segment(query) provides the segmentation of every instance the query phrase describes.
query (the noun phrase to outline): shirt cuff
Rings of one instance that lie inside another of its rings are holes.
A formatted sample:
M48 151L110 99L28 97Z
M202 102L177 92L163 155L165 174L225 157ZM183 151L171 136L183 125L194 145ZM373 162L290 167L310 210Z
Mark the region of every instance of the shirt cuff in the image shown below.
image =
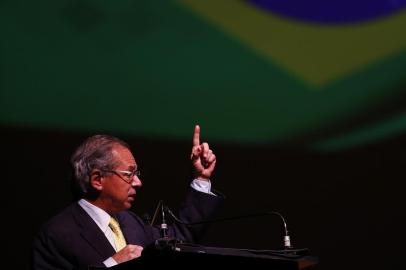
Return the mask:
M206 181L197 179L194 179L191 183L191 187L200 192L206 193L209 194L216 196L212 191L211 193L211 183L210 181Z
M110 267L114 266L118 264L112 257L110 257L103 262L105 266L109 268Z

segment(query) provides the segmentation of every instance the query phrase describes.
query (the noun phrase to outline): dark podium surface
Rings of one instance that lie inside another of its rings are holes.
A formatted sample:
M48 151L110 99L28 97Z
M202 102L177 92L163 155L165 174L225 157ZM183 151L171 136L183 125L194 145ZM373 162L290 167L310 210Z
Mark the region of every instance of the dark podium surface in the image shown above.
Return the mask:
M155 269L155 267L184 268L189 268L212 267L220 265L226 265L227 267L248 267L256 269L262 269L289 270L310 269L318 263L318 257L310 256L307 249L273 250L263 250L241 249L218 247L209 247L182 243L172 244L158 244L145 248L141 257L118 265L111 268L120 270L145 268ZM101 269L99 268L89 268L92 269Z

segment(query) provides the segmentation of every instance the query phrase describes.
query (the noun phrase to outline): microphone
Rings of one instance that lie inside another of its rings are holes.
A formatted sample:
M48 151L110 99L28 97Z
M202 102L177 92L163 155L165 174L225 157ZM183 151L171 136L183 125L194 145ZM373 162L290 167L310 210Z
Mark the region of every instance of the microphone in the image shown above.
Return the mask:
M161 223L160 227L161 231L161 237L165 239L168 237L167 230L168 229L167 224L165 218L164 204L162 200L161 201Z
M167 230L168 228L165 217L164 203L163 200L160 200L157 205L156 209L155 209L153 217L149 224L152 226L154 224L157 217L159 210L161 214L161 221L160 228L161 238L167 238Z
M192 223L182 221L166 206L164 206L164 209L176 222L186 226L190 226L203 224L210 223L220 222L234 220L249 218L265 216L272 215L276 215L280 217L283 223L284 229L283 245L285 249L291 249L294 247L292 247L286 221L282 214L278 212L274 211L263 212L254 214L249 214L237 216L221 218L209 220L206 220L198 222L190 222Z
M161 224L159 225L160 231L160 238L155 240L154 247L159 250L172 249L175 243L180 242L177 239L168 237L168 226L166 222L165 213L166 213L165 208L165 206L163 200L160 200L155 210L154 215L152 219L149 224L153 226L157 217L159 212L160 212L161 216Z

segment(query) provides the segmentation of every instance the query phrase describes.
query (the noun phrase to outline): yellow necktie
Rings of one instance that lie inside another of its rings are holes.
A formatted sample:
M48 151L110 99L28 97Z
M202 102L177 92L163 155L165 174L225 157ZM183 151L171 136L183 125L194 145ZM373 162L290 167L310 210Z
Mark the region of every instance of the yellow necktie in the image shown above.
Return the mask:
M117 252L126 246L126 241L121 230L118 222L112 217L111 218L109 224L109 226L111 229L113 233L114 240L116 247Z

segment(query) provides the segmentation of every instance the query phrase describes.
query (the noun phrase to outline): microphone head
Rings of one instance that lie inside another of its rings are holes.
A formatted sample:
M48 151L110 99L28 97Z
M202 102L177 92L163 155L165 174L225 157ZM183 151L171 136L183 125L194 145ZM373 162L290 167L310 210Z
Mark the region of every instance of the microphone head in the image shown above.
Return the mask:
M284 247L288 249L292 248L290 240L290 236L289 235L285 235L284 238Z

